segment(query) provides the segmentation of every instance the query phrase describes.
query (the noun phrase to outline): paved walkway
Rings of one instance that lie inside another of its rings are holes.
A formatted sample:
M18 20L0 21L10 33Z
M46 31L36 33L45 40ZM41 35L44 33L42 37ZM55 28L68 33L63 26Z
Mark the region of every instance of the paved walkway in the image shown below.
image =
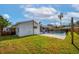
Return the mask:
M64 33L64 35L60 35L52 34L42 34L40 35L45 36L52 37L64 40L66 36Z

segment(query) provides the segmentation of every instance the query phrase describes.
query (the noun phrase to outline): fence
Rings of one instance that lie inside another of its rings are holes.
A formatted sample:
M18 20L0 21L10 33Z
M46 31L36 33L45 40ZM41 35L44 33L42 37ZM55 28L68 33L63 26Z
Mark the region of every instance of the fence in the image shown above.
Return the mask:
M8 31L2 31L1 36L11 35L15 35L16 33L15 29L11 29Z

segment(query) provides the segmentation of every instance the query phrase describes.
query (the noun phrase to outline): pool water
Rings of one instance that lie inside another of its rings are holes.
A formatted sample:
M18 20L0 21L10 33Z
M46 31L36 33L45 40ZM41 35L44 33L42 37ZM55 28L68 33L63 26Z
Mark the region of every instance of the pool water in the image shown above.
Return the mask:
M53 34L60 35L66 35L66 32L62 31L52 31L49 33Z
M66 32L62 31L52 31L48 32L42 33L43 36L54 37L59 39L63 39L64 40L66 36Z

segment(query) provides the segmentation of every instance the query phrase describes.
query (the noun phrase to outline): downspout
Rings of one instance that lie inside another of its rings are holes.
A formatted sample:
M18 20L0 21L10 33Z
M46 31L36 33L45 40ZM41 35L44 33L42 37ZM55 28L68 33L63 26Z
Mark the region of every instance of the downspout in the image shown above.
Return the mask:
M33 36L34 34L34 19L33 21Z

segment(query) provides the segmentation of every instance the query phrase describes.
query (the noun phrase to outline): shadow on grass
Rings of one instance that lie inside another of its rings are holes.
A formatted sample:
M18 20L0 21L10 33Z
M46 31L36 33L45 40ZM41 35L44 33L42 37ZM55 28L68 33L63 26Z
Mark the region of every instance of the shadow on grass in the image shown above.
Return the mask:
M73 42L73 46L79 51L79 49Z
M35 36L37 35L30 35L19 37L16 35L10 35L6 36L0 36L0 41L8 40L12 40L19 39L27 37Z

